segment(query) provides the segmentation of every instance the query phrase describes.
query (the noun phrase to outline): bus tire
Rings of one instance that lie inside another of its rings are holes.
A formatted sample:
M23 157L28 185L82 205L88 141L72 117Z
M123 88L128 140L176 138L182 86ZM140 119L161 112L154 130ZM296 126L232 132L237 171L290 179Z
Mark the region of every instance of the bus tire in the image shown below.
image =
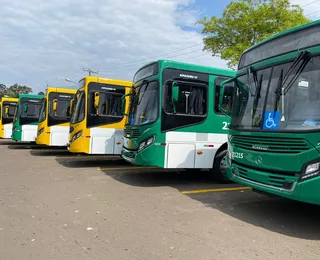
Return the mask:
M211 169L210 173L213 179L219 183L224 183L222 184L231 183L233 182L227 177L226 165L226 162L227 150L224 150L215 156L213 168Z

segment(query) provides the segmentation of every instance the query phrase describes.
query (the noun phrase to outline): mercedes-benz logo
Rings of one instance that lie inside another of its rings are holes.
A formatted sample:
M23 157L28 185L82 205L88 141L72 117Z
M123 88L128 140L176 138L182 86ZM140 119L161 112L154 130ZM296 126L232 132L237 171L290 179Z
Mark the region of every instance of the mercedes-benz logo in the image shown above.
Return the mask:
M257 164L261 164L262 162L262 157L261 156L257 156L255 159L255 163Z

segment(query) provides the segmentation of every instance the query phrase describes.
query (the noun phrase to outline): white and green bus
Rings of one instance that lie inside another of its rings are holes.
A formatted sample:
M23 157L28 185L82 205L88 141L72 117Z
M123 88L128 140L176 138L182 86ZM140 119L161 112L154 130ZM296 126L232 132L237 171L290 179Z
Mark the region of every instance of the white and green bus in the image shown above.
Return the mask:
M227 134L229 118L219 110L220 83L235 76L235 71L202 66L166 60L158 60L158 61L150 63L138 70L134 77L130 94L130 101L124 133L124 143L122 151L122 158L136 165L153 166L164 168L179 168L188 170L195 169L211 169L210 171L219 182L227 182L225 160L227 149ZM229 97L226 93L226 103Z

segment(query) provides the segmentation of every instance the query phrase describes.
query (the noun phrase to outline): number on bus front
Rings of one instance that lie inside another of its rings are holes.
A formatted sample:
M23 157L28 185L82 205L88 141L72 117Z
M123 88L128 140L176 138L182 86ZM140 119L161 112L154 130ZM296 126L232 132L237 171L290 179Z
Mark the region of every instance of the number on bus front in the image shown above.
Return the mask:
M229 128L228 129L229 123L227 122L223 122L223 126L222 129L224 130L228 130Z

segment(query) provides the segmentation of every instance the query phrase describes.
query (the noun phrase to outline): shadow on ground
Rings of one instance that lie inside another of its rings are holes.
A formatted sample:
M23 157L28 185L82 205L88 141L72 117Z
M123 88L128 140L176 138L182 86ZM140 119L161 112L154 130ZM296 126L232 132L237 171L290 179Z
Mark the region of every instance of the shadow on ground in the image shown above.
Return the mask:
M3 145L19 145L20 143L10 140L4 139L0 139L0 146Z
M216 209L230 216L242 221L270 231L293 237L315 240L320 240L320 234L319 224L320 214L320 206L301 203L279 198L273 198L250 191L229 191L225 192L206 192L195 194L185 194L190 198L198 201L209 207ZM209 179L207 172L204 171L195 173L181 172L165 170L143 169L132 170L103 170L104 173L118 181L129 185L143 187L154 187L167 186L172 187L182 192L201 189L213 189L229 187L237 187L237 184L227 184L229 185L215 183Z
M101 155L103 156L89 155L80 155L68 154L70 155L65 157L63 156L59 157L58 155L55 159L61 165L65 167L72 168L97 168L110 167L115 168L123 166L127 166L130 165L119 157Z
M6 148L13 150L22 150L29 149L38 150L45 149L45 147L43 146L31 143L32 144L28 143L13 143L15 144L11 144Z
M67 149L66 147L45 147L42 149L41 150L32 148L32 149L30 152L31 155L36 156L66 156L70 155L70 153Z

